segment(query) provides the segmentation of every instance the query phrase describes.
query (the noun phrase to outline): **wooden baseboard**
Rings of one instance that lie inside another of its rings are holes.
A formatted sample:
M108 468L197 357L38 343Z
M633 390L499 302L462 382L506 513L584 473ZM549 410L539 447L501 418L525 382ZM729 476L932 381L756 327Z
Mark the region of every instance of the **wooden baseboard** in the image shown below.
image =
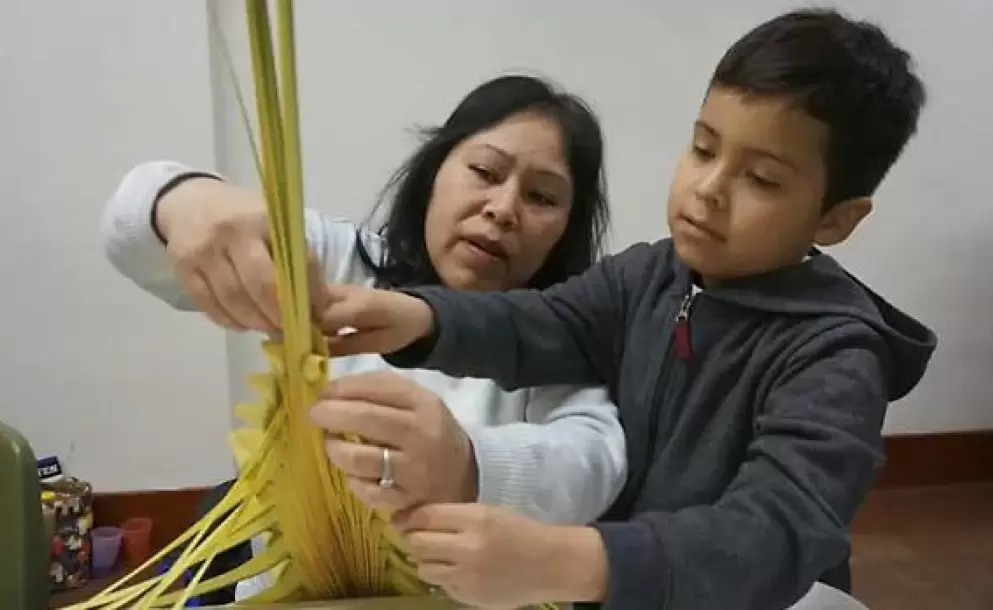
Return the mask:
M921 434L895 435L886 438L887 462L876 483L876 488L909 487L989 481L993 481L993 430Z
M133 492L95 493L93 500L94 526L118 525L133 517L150 517L153 521L151 539L152 549L157 550L163 548L190 527L196 520L197 506L211 488L187 488L185 489L137 491Z
M887 463L876 483L876 489L923 486L986 481L993 481L993 430L985 431L891 436L886 439ZM161 548L184 532L196 519L196 509L198 504L210 490L209 488L188 489L115 493L96 493L94 499L94 515L96 525L118 524L130 517L147 516L154 520L153 548Z

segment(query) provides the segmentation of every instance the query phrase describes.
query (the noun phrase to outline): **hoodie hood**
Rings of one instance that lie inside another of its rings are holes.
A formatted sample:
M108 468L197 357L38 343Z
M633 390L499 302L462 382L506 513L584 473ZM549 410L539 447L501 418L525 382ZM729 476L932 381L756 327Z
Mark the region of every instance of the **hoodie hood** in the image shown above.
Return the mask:
M809 258L802 263L763 274L722 283L719 287L706 289L711 297L762 311L800 315L811 314L820 315L831 314L854 317L871 326L885 338L891 351L893 364L888 381L889 398L896 401L909 393L921 380L937 344L937 338L934 332L922 323L896 307L844 269L834 258L815 249Z

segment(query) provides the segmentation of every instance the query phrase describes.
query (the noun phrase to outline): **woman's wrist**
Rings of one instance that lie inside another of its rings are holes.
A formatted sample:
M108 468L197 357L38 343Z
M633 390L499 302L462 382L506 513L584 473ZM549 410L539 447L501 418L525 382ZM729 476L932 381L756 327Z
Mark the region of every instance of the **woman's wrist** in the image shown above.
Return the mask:
M160 189L152 205L151 216L152 229L163 243L168 243L170 231L174 218L179 215L175 212L182 207L182 202L194 200L201 197L200 193L205 186L212 186L221 180L217 177L211 174L200 172L180 174L168 182Z

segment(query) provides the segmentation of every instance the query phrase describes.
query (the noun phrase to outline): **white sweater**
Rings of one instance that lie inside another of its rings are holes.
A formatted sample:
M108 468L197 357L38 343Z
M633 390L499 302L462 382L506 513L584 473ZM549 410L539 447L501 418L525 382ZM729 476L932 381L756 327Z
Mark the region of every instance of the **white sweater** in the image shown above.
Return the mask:
M439 395L465 430L472 441L479 472L479 503L509 506L542 521L566 524L586 524L601 515L617 496L627 476L625 439L616 408L602 388L550 386L505 392L488 379L453 379L435 371L392 369ZM192 311L196 307L177 281L163 245L152 229L151 209L159 191L173 178L195 170L176 162L160 161L138 165L126 175L106 207L101 229L105 248L112 265L141 288L179 309ZM374 279L357 255L357 225L308 209L305 216L308 245L320 256L329 283L373 284ZM336 358L331 367L336 375L391 368L380 356L371 354ZM377 234L363 230L361 237L375 260L381 254L382 243Z

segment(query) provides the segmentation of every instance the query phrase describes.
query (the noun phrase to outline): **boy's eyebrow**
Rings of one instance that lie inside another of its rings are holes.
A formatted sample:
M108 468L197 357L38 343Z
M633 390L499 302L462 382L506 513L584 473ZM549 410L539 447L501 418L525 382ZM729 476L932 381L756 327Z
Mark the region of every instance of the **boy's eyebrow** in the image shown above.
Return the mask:
M798 169L795 163L781 155L767 149L758 147L748 147L745 149L753 154L769 158L794 170L797 171ZM699 128L706 132L711 136L716 138L720 138L719 132L705 121L699 118L695 123L695 127Z
M701 129L705 131L710 135L715 137L719 137L717 130L711 126L705 121L701 119L697 119L694 124L695 127Z

